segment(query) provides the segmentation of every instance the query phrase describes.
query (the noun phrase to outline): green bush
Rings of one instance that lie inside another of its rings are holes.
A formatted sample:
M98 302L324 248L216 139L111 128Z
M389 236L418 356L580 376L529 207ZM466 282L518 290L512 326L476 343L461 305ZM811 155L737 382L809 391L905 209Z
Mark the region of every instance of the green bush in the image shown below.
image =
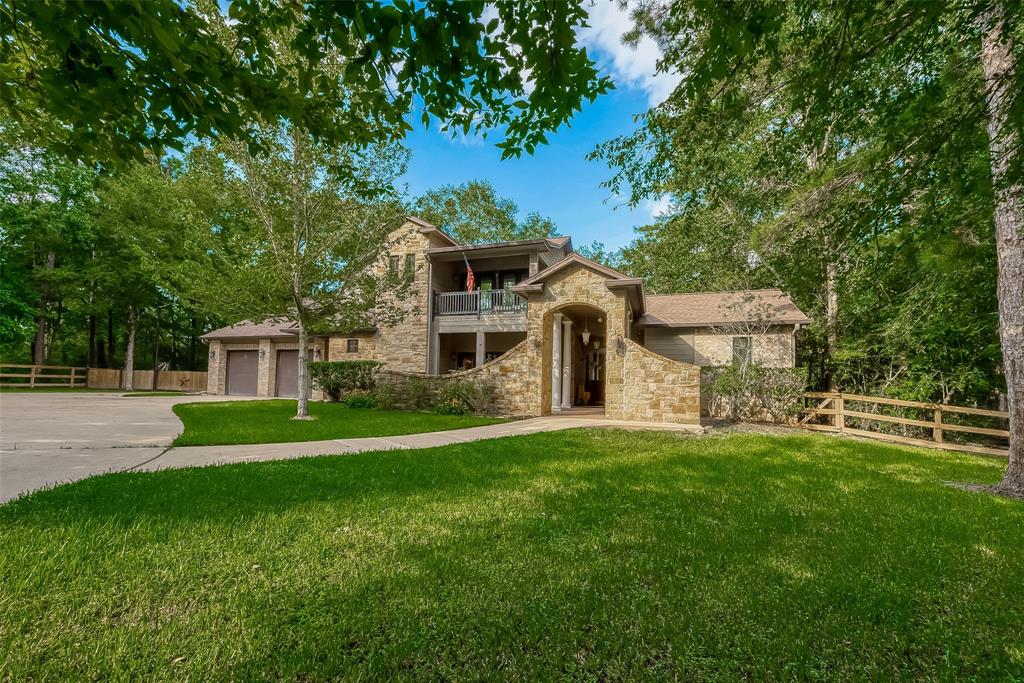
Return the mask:
M375 370L382 364L376 361L358 360L356 361L330 361L310 362L308 365L313 386L325 392L334 400L339 400L343 395L353 391L373 391L375 384Z
M769 368L754 364L701 368L702 393L706 399L703 403L711 417L728 417L733 420L751 420L775 422L786 422L800 411L800 400L806 386L805 370L793 368Z
M393 384L382 383L377 385L373 392L373 397L378 408L382 410L393 410L399 403L399 397L398 392Z
M417 410L423 410L430 407L432 398L430 388L424 380L416 377L411 377L406 384L408 395L408 402Z
M376 399L375 394L364 390L355 390L346 395L341 402L347 408L370 409L379 407Z
M480 382L450 381L443 385L438 395L438 399L434 409L436 413L448 415L483 414L489 414L493 412L494 404L493 400L495 388L491 382Z

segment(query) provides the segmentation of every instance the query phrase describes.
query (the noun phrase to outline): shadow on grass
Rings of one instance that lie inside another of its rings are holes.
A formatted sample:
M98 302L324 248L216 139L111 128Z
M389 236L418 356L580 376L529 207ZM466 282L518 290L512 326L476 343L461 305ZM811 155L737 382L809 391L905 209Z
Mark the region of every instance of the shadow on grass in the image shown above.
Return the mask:
M432 449L100 477L0 507L0 523L58 563L73 554L78 575L43 576L45 568L8 565L13 585L58 593L49 602L76 622L98 617L108 626L83 638L89 646L61 661L61 640L12 653L25 671L108 676L117 656L136 655L124 673L225 678L429 677L440 678L696 678L1006 677L1022 673L1019 625L1023 620L1024 505L944 487L947 479L996 480L1000 470L989 461L815 437L681 438L673 435L597 431L538 435ZM133 619L111 621L109 608L82 610L82 590L104 594L109 577L135 588ZM30 615L21 614L19 648L38 642ZM66 641L79 648L82 632L74 628ZM144 625L154 620L162 625L159 640Z

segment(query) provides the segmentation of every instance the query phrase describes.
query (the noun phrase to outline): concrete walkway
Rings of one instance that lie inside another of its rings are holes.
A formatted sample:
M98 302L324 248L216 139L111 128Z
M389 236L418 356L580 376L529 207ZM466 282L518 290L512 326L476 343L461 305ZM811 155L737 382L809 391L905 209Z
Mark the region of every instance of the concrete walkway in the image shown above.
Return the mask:
M246 445L181 447L169 449L158 457L131 469L138 471L150 471L169 468L287 459L319 455L357 453L361 452L427 448L489 439L579 428L610 428L644 430L667 430L698 434L704 433L704 428L698 425L689 425L618 421L590 415L549 416L463 429L398 436L355 438L320 441Z
M31 491L108 472L127 471L148 471L169 468L295 458L304 456L422 448L501 437L585 427L610 427L636 429L669 429L687 432L703 432L702 427L610 421L592 411L576 410L560 415L459 430L400 436L270 444L170 448L170 444L183 427L170 408L176 403L226 400L222 396L124 397L118 394L41 393L0 395L0 504Z

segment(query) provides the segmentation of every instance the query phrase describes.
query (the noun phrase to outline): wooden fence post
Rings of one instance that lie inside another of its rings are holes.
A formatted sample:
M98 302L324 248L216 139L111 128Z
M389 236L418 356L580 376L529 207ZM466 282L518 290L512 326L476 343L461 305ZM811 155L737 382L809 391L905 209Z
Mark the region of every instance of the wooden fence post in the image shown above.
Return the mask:
M933 437L934 441L939 444L943 443L942 418L942 408L938 407L934 411L933 419L934 417Z
M30 388L35 388L35 382L36 372L37 366L33 364L30 371Z
M836 407L835 424L839 432L842 433L845 427L844 404L843 394L840 393L834 401L835 407Z

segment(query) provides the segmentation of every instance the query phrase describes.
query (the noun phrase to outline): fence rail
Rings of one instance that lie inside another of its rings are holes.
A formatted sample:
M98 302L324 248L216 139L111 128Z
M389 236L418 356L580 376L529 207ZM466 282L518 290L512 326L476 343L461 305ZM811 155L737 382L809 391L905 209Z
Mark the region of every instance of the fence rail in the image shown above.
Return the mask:
M54 387L86 387L86 367L37 365L0 364L0 387L22 387L31 388Z
M945 414L967 415L1009 421L1009 412L959 406L920 402L855 394L823 392L807 392L802 395L805 401L815 401L815 405L805 406L799 426L808 430L842 433L905 444L1000 456L1008 456L1008 448L947 441L944 433L971 434L1002 440L1009 438L1009 430L950 422L944 419ZM931 439L919 438L902 434L893 434L864 428L863 422L880 422L931 431ZM877 411L879 406L908 409L930 413L930 419L848 408L847 403L871 404ZM857 420L857 427L847 426L847 418ZM825 423L812 422L817 418L825 418Z
M113 369L42 365L0 364L0 387L15 387L35 389L51 387L119 389L121 385L121 370ZM134 370L132 388L136 390L159 390L192 392L203 391L207 388L207 372L178 371L168 370L159 371L154 379L154 370Z
M156 375L156 381L154 385L154 370L135 370L133 374L132 388L136 390L159 390L197 392L206 390L207 384L207 372L161 370ZM117 389L121 387L121 379L122 371L118 369L112 369L90 368L88 376L89 386L93 388L102 388Z
M470 292L443 292L435 294L434 316L465 315L475 315L519 313L525 313L527 304L525 299L512 291L505 289L495 290L478 290Z

